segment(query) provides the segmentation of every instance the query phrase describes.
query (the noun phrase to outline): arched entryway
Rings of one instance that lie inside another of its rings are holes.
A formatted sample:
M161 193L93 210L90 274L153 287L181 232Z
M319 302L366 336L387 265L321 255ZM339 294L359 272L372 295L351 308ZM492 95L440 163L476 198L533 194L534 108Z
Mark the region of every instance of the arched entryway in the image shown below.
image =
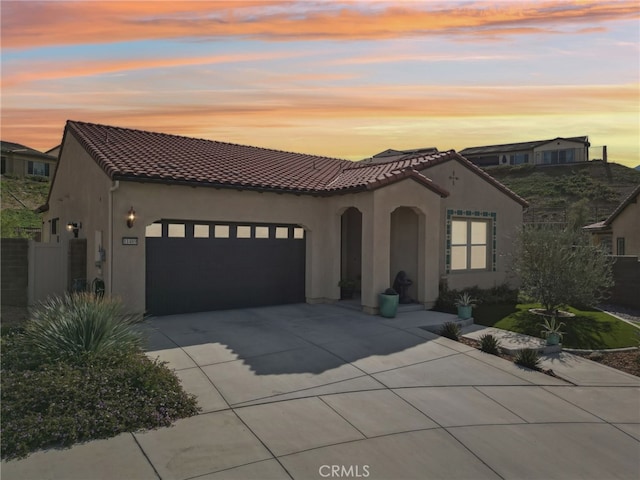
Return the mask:
M408 291L408 295L415 301L421 300L419 293L421 273L419 266L420 262L419 246L420 232L420 220L419 215L413 208L407 207L399 207L391 213L390 269L390 285L393 285L395 278L399 271L405 271L407 275L413 282Z
M354 284L355 295L359 297L361 288L362 266L362 214L356 207L350 207L341 215L341 281L352 281Z

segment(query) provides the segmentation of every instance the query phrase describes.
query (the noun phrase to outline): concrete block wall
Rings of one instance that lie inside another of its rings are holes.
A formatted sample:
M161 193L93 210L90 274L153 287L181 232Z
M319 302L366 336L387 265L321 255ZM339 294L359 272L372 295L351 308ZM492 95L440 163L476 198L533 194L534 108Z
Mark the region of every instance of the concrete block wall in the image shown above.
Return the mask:
M0 245L1 251L0 264L1 286L1 301L3 305L20 306L26 306L28 299L28 250L29 248L28 239L20 238L2 238Z

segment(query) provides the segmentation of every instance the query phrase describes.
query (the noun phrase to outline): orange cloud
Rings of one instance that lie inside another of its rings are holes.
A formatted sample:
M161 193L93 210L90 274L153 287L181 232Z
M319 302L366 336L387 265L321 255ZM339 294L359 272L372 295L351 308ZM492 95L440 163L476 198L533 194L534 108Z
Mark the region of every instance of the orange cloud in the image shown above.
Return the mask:
M612 21L637 19L640 14L640 6L637 1L595 2L567 2L558 0L547 2L474 3L461 7L440 6L423 2L411 3L376 3L367 11L363 3L339 2L321 4L263 2L4 2L2 20L3 48L25 48L48 45L99 43L168 38L208 38L238 36L281 41L331 39L382 39L435 34L449 34L494 37L536 32L565 33L567 27Z
M142 59L87 61L66 63L56 62L31 62L21 66L25 67L13 75L10 69L5 66L2 81L2 87L5 88L17 85L23 85L28 82L52 80L76 77L110 74L127 71L160 68L168 68L238 62L247 62L300 56L304 54L288 53L252 53L248 54L219 55L203 57L183 58Z

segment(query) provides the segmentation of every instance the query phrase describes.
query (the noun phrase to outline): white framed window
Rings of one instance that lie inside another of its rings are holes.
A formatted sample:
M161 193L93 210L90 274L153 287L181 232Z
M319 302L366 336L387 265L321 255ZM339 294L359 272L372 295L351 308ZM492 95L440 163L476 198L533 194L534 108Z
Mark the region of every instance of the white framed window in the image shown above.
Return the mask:
M210 232L210 230L209 225L200 225L196 224L195 226L194 224L194 232L193 234L194 238L209 238Z
M294 239L304 239L304 229L299 227L295 227L294 230Z
M261 226L256 226L255 229L255 238L260 239L264 239L269 238L269 227Z
M237 226L237 230L236 235L237 238L251 238L251 226Z
M154 224L147 225L145 231L145 236L148 237L153 238L157 238L162 237L162 224L158 223L152 223Z
M227 225L215 225L214 228L214 237L217 238L229 238L230 233L229 232L229 226Z
M485 220L467 219L458 219L451 220L451 256L450 265L451 271L480 270L485 270L488 268L489 246L489 222Z

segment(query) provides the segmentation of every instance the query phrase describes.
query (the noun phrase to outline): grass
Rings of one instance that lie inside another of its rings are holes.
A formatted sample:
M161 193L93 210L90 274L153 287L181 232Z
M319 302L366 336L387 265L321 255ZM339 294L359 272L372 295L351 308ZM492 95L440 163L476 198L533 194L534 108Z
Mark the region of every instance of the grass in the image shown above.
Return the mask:
M562 340L563 347L583 349L607 349L637 346L637 328L599 310L589 309L580 310L570 307L565 310L575 313L575 317L561 319L567 325L562 329L566 332ZM540 337L542 328L539 324L544 320L538 315L532 314L528 310L532 308L540 308L539 304L519 304L515 305L481 305L474 310L474 319L475 323L533 336Z
M15 178L5 174L1 176L2 206L0 217L0 228L3 237L27 237L28 233L23 233L22 228L41 228L42 214L37 214L33 211L46 202L49 188L49 181L40 177L22 178Z

